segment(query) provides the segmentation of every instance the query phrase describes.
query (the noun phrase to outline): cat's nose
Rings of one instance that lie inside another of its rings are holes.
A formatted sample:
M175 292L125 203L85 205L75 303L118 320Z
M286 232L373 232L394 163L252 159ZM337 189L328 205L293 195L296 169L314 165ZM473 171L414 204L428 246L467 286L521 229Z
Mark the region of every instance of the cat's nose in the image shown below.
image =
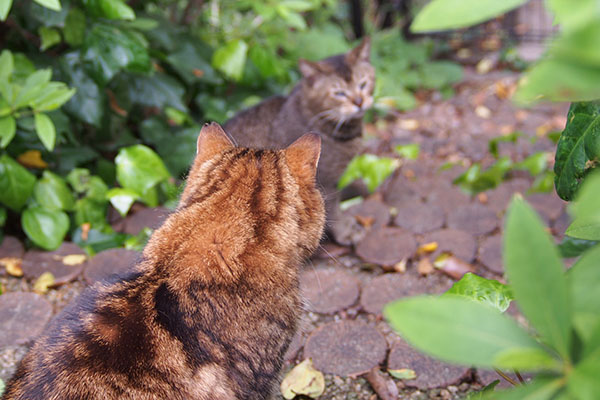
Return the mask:
M359 107L361 107L363 103L363 98L361 96L357 96L353 98L353 103Z

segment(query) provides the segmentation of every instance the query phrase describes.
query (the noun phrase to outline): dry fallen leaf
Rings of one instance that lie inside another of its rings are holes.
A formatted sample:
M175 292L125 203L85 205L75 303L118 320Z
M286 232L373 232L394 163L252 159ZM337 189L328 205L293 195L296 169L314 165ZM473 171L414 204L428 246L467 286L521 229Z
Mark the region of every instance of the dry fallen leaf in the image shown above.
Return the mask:
M426 276L434 272L434 268L429 258L422 258L418 263L417 268L417 272L422 276Z
M419 128L420 125L418 120L414 119L404 119L399 121L399 125L401 129L413 131Z
M53 286L55 281L54 275L49 272L45 272L41 274L34 284L33 291L39 294L44 294L48 292L49 287Z
M490 118L491 116L491 110L485 106L481 105L480 105L475 108L475 114L481 118L486 119Z
M494 61L493 59L489 57L485 57L478 62L476 66L476 70L478 74L482 75L488 73L494 66Z
M91 224L89 223L83 223L81 226L81 237L83 241L87 241L88 239L89 232L91 228Z
M0 265L4 266L8 274L14 277L23 277L23 272L21 266L22 260L19 258L8 257L0 259Z
M468 272L475 272L475 268L471 264L467 263L462 260L451 255L447 253L443 253L435 259L434 266L442 271L452 278L458 280L462 278L462 276Z
M407 261L406 257L399 262L395 264L394 263L393 269L395 272L402 273L406 272Z
M435 251L438 247L438 243L436 242L429 242L421 245L417 250L417 255L420 255L430 253Z
M26 167L33 168L38 168L43 169L48 167L48 165L41 157L41 152L38 150L28 150L21 154L17 157L17 161L21 164Z
M87 260L87 256L86 255L78 254L73 254L65 256L62 259L62 263L65 265L72 266L79 265L83 263Z
M482 192L477 195L477 197L478 201L482 204L487 204L488 202L488 195Z
M397 379L408 380L416 379L416 374L414 370L410 369L406 369L402 368L404 369L389 369L388 372L391 376Z
M394 400L398 399L399 392L398 388L394 382L379 371L378 367L372 368L366 376L368 381L381 400Z
M316 398L324 392L325 387L325 383L323 374L314 368L311 359L306 359L292 369L285 377L282 382L280 387L283 397L288 400L292 399L298 395L304 395L312 398Z
M373 224L375 221L376 220L372 217L368 217L359 215L355 215L355 218L358 223L362 226L366 228L370 228Z

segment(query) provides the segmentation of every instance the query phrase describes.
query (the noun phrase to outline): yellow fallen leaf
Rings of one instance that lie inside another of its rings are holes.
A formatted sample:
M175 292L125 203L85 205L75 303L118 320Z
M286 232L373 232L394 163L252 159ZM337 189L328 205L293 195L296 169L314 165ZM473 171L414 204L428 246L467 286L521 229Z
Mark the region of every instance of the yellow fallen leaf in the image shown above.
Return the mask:
M394 264L393 268L395 272L402 273L406 272L407 261L406 257L399 262L395 264Z
M44 294L48 292L49 288L54 284L55 280L54 275L49 272L45 272L41 274L34 284L33 291L39 294Z
M22 259L18 258L11 257L8 257L0 259L0 265L4 266L8 274L14 277L23 277L23 272L21 266Z
M314 368L311 359L306 359L292 369L283 380L280 387L282 395L286 399L290 400L299 395L304 395L312 398L316 398L324 392L325 387L325 383L323 374Z
M17 157L17 161L21 164L26 167L43 169L48 167L48 165L41 157L41 152L38 150L28 150L21 154Z
M72 254L66 256L62 258L62 263L65 265L72 266L79 265L85 262L87 259L86 255L80 254Z
M414 370L410 369L406 369L402 368L404 369L392 369L388 370L388 373L393 377L398 379L411 380L416 378L416 374Z
M417 251L417 255L420 255L433 252L438 248L438 243L436 242L430 242L423 244L419 247Z

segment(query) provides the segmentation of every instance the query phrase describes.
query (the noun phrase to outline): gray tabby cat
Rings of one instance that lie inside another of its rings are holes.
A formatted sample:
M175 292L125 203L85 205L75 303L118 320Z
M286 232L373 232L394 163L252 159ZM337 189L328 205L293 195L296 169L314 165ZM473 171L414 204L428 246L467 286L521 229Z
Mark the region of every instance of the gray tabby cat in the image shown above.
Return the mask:
M224 125L225 130L230 133L241 146L249 146L269 148L283 148L308 131L318 132L322 139L322 150L318 170L317 179L325 198L328 223L338 218L340 196L337 185L339 178L352 158L362 150L362 118L365 110L372 106L375 81L375 71L369 60L370 56L370 41L367 37L360 45L346 53L315 62L300 60L299 67L303 77L288 96L275 96L239 113Z

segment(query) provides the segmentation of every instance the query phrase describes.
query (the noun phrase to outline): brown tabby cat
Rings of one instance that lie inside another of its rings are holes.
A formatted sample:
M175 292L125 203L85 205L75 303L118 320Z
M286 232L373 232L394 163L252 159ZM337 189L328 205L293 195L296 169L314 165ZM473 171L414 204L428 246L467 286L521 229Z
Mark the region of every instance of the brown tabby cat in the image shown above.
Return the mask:
M297 270L301 261L315 249L321 237L324 223L323 199L314 185L321 140L314 134L306 134L284 150L257 150L235 147L220 126L214 123L203 127L198 139L197 154L178 208L152 236L134 273L113 283L101 283L87 290L77 301L58 316L25 357L6 389L3 399L62 399L268 399L280 372L283 356L295 331L300 310Z
M362 150L362 118L365 110L373 104L373 93L375 82L374 68L370 63L370 40L367 38L358 46L346 54L337 55L318 62L300 60L299 66L303 78L287 97L277 96L267 99L256 106L241 112L226 123L224 127L241 145L278 148L285 146L308 131L314 131L320 134L322 139L322 149L317 178L325 197L328 222L336 219L340 197L337 187L337 182L351 159Z

